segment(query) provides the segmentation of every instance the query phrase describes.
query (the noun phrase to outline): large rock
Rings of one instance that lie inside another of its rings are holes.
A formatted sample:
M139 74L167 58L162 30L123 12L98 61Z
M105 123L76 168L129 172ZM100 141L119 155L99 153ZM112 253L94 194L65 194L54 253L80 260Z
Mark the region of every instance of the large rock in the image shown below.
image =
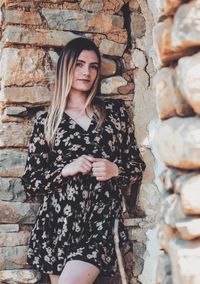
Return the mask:
M144 36L146 31L146 24L145 19L142 14L137 12L133 12L132 14L131 12L131 26L133 41L136 38L140 38Z
M172 194L167 197L166 197L162 203L161 211L161 215L165 223L173 228L176 228L176 223L186 218L186 215L184 214L180 198L177 194ZM170 234L169 235L170 237Z
M200 237L200 218L194 218L188 217L176 223L176 227L182 238L186 240L192 240Z
M200 26L199 17L200 9L200 5L199 1L191 1L190 3L184 4L180 6L176 13L174 17L174 20L172 32L172 46L175 47L181 47L182 49L190 47L199 46L200 46L200 32L199 34Z
M103 8L104 3L103 2L102 0L93 0L91 4L91 0L82 0L80 3L80 8L89 12L98 12L102 10Z
M40 15L38 12L32 11L31 12L27 11L20 10L14 9L13 10L5 9L4 16L4 23L7 24L16 24L33 25L40 25L42 24L42 20Z
M52 30L38 29L34 29L34 31L24 27L18 26L7 26L3 33L2 42L4 44L4 48L13 44L27 44L43 46L50 46L61 47L65 45L71 40L75 38L80 37L79 36L71 32L60 31Z
M27 154L24 152L8 149L4 150L0 150L0 176L3 177L11 177L9 176L17 177L21 177L24 171L25 163L27 158Z
M160 127L157 133L156 139L156 143L160 153L162 160L169 166L176 167L182 169L199 169L200 167L200 119L197 117L191 117L187 118L171 118L163 122Z
M185 181L180 188L180 193L183 209L186 214L188 214L195 215L200 214L200 191L199 187L200 181L200 174L199 174L191 177L186 180Z
M183 2L180 0L158 0L156 1L157 5L158 10L159 8L159 13L162 15L169 16L174 14L176 10L180 5Z
M186 57L179 59L177 69L177 82L178 88L179 88L182 95L187 102L193 109L197 114L200 114L200 94L199 96L200 88L200 52L192 56Z
M24 191L23 187L19 178L1 178L0 181L0 200L5 201L15 201L24 202L26 199L26 195Z
M120 58L123 54L126 48L126 45L124 44L120 44L113 41L107 40L108 39L103 39L100 44L99 48L101 52L102 53L107 55L120 56Z
M1 74L2 78L1 85L2 87L15 85L20 86L30 86L32 85L46 82L46 81L51 74L51 68L46 58L46 54L44 50L36 48L29 48L25 49L25 48L20 49L14 48L4 48L2 52L1 63Z
M9 233L7 232L18 232L19 230L19 224L0 224L0 230L1 234L3 232Z
M1 211L0 219L0 223L4 224L8 223L13 224L11 223L29 224L33 224L35 221L36 214L38 210L39 206L39 204L35 203L28 203L14 202L10 202L0 201L0 213Z
M26 262L27 256L27 246L18 246L16 247L4 247L0 248L0 270L9 269L18 269L23 268L27 266Z
M22 269L18 270L14 269L16 270L4 270L0 271L0 281L2 281L6 283L17 283L21 284L36 283L41 279L41 275L39 271L33 270Z
M4 233L0 233L0 247L12 247L19 246L28 245L30 237L30 232L26 231L22 231L20 232Z
M0 148L5 147L23 147L27 146L29 139L30 134L32 129L32 126L20 123L0 123L0 136L2 137L0 141Z
M10 104L17 103L22 104L26 106L38 106L49 105L51 98L51 94L48 88L40 86L34 86L32 87L8 87L0 91L0 101L6 104Z
M43 8L41 11L43 15L47 22L49 29L65 30L78 31L89 32L108 33L115 29L123 29L123 16L105 14L103 13L98 14L75 10L53 9Z
M186 101L182 97L178 91L177 89L176 82L176 80L177 82L175 69L166 67L159 70L154 78L153 85L156 97L156 101L159 115L161 119L166 119L175 116L176 114L182 116L187 116L191 114L193 114L193 112L191 108Z
M102 80L101 85L101 93L104 94L108 94L117 93L119 87L127 85L127 82L123 77L119 76L115 76L113 77L107 78Z
M164 66L169 65L172 61L177 59L188 54L192 54L192 51L188 50L183 50L182 48L178 47L173 47L171 41L171 35L172 31L173 21L171 17L170 17L159 23L154 27L153 31L153 35L154 41L153 39L154 44L154 48L157 54L157 60L156 64L158 68Z
M175 239L170 241L170 253L169 253L171 261L173 283L195 284L196 284L200 283L200 272L199 268L200 258L200 240L186 241L181 239L175 238Z
M102 59L101 74L101 75L106 76L111 76L115 75L115 74L117 70L117 65L115 61L114 60L103 57Z

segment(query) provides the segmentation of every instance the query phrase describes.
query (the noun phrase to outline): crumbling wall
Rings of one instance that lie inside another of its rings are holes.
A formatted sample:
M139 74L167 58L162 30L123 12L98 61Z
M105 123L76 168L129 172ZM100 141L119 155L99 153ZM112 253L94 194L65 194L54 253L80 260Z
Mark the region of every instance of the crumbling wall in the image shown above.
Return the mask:
M65 44L74 37L82 35L94 40L99 47L102 54L103 60L101 91L103 98L123 99L133 115L138 143L147 166L140 192L131 187L125 192L128 212L125 217L125 223L129 230L129 236L133 243L133 252L125 255L127 277L130 283L146 283L147 278L152 284L155 263L150 261L156 257L158 248L154 246L156 234L155 224L156 220L156 214L159 202L159 192L154 182L154 160L151 150L151 132L155 129L157 121L154 98L151 88L151 82L154 71L152 60L153 53L152 46L152 37L153 19L146 0L97 0L67 0L48 0L26 1L0 0L1 11L0 16L1 27L0 32L1 39L0 48L0 78L1 82L0 99L1 108L0 171L0 281L23 283L46 283L46 279L37 271L30 269L26 262L27 248L31 230L41 200L37 199L27 202L20 180L24 167L27 155L27 147L35 116L48 107L52 95L55 67L60 51ZM118 274L112 279L99 279L97 283L122 283Z
M159 129L157 132L155 141L160 153L162 161L165 163L165 169L162 174L161 178L163 189L158 235L161 249L157 271L156 284L167 284L171 283L178 284L195 284L200 283L200 239L200 193L199 186L200 177L199 173L200 163L200 121L199 117L200 111L200 52L200 38L199 33L200 23L199 19L200 5L199 1L166 1L157 1L159 10L159 21L154 30L154 40L156 53L155 64L159 70L156 75L154 81L154 87L159 115L162 121Z

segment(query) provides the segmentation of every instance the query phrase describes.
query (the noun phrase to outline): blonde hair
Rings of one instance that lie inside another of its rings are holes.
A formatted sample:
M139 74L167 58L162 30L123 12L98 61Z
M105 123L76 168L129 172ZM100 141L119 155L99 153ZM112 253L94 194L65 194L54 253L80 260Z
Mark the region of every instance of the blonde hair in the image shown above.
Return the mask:
M48 112L45 127L45 137L48 144L51 149L53 148L55 138L58 127L62 119L66 106L68 102L69 95L72 85L73 76L75 68L76 62L80 54L84 50L91 50L95 52L97 56L99 61L99 65L96 78L91 89L83 109L87 113L88 108L94 108L94 106L99 110L100 118L98 123L98 127L103 122L105 115L105 110L103 106L103 102L95 97L99 87L99 81L101 65L101 58L100 53L96 45L91 41L85 38L80 37L73 40L68 43L64 48L58 60L56 71L55 85L54 92Z

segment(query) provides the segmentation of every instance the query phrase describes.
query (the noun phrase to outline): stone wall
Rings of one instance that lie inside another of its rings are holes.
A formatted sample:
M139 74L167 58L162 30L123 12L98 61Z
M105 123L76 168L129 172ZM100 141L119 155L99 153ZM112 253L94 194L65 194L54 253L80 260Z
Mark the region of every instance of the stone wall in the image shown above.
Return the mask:
M161 179L163 187L162 204L160 212L160 216L158 236L161 248L158 265L156 283L159 284L167 284L171 283L178 284L195 284L200 283L200 192L199 188L200 180L199 170L200 168L200 121L199 117L200 111L200 36L199 32L200 24L199 18L200 6L199 1L176 1L164 0L158 1L159 7L159 21L155 27L154 32L154 40L157 56L155 63L159 70L156 75L154 81L154 87L159 115L162 122L156 136L156 144L159 149L161 157L165 164L165 169L161 175Z
M158 249L155 245L156 231L155 225L157 208L159 203L159 192L154 182L154 160L151 150L151 137L157 124L155 104L151 89L151 81L154 71L152 60L153 53L152 46L152 38L153 18L148 6L154 7L150 1L148 5L146 0L114 0L110 1L104 0L70 0L66 1L60 0L15 1L11 0L0 0L0 35L1 39L0 48L0 79L1 83L0 98L1 123L0 157L0 282L13 283L47 283L45 279L36 271L30 269L26 262L26 253L31 230L39 204L39 199L27 202L20 180L24 167L27 155L27 147L34 117L48 107L52 94L55 66L61 49L70 39L82 35L94 40L99 47L103 57L101 90L103 98L111 97L115 99L124 99L129 110L134 110L134 120L138 144L147 166L140 192L131 187L126 193L126 198L128 213L124 222L129 229L129 236L133 243L133 254L126 254L126 272L130 283L153 283L154 260L157 255ZM112 279L99 279L97 283L121 283L119 275ZM134 260L134 266L130 265Z

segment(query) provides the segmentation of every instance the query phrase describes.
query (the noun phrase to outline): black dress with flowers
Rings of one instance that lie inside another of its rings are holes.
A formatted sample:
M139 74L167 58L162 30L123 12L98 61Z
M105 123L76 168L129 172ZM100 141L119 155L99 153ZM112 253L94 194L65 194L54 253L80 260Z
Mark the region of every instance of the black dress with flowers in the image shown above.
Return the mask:
M95 111L87 131L77 124L71 117L64 113L58 129L53 150L49 149L44 137L44 125L47 111L36 118L30 141L27 161L22 181L27 196L33 196L37 194L43 194L43 201L38 212L30 241L28 253L28 262L35 268L45 273L61 274L66 262L70 260L80 260L91 263L100 268L102 274L106 276L115 274L117 264L114 239L114 220L119 219L119 238L121 247L127 240L127 234L123 224L122 215L122 197L121 186L128 185L130 181L137 182L141 180L145 165L140 156L134 136L134 131L124 105L123 101L105 100L106 117L101 127L96 128L98 116ZM97 181L95 177L91 174L63 177L60 172L64 166L83 154L91 155L95 157L104 158L116 163L120 169L120 175L103 182Z

